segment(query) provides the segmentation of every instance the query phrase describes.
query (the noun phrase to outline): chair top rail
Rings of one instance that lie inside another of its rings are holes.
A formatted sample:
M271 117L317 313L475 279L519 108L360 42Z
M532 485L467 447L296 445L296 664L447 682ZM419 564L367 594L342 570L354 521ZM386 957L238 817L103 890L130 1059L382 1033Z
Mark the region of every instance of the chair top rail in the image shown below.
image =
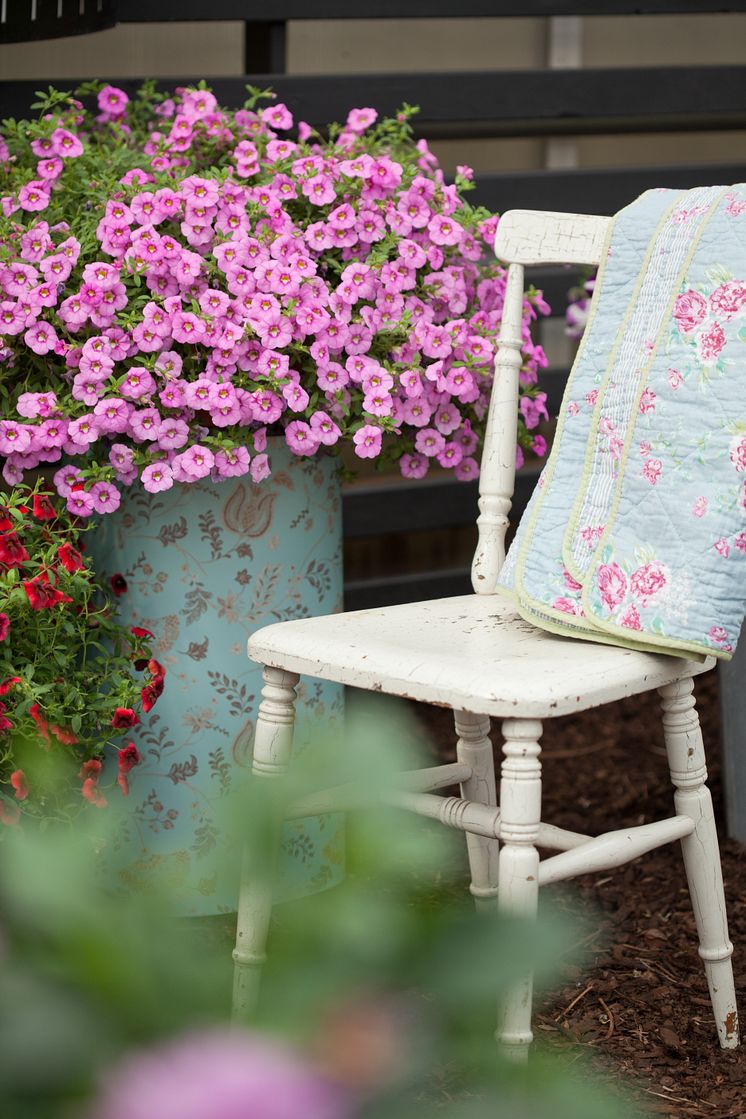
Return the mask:
M501 217L495 240L495 254L504 262L528 265L568 263L592 265L599 264L611 218L593 215L526 210L510 210Z
M714 0L591 0L372 0L351 5L348 0L275 0L270 4L244 0L213 0L209 5L200 0L182 0L179 5L156 0L128 0L119 14L119 22L213 21L232 20L267 23L295 20L337 19L341 20L421 18L545 17L573 15L682 14L704 14L746 12L746 0Z

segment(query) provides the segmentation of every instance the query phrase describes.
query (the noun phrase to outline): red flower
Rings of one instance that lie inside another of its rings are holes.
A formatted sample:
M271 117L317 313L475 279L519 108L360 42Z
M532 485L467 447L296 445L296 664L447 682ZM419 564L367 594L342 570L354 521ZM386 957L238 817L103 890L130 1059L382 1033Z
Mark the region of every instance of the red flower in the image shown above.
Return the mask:
M43 738L49 741L48 724L41 711L39 704L35 702L29 709L29 713L36 723L40 733Z
M151 684L143 687L141 691L141 697L144 713L148 713L154 706L161 693Z
M134 767L140 763L141 757L134 743L130 742L127 747L123 748L118 751L118 764L119 772L117 778L117 782L124 796L128 795L130 790L127 775Z
M33 516L40 520L50 520L55 519L57 514L55 509L51 502L49 495L45 494L35 494L33 497Z
M74 548L70 543L66 542L58 548L58 557L64 568L70 573L85 569L85 565L83 561L81 553Z
M134 743L130 742L127 747L122 748L118 752L118 768L121 773L127 773L142 761L141 757Z
M21 683L22 679L18 676L14 676L6 679L0 683L0 696L6 695L12 686L13 686L17 683Z
M10 621L8 615L3 612L0 612L0 642L5 641L10 633Z
M77 738L71 730L54 725L50 725L49 729L62 744L69 745L77 744Z
M0 799L0 822L5 825L10 826L17 826L19 822L21 813L20 806L16 804L8 804L4 799Z
M81 791L84 798L90 803L96 807L103 808L107 806L107 802L105 798L98 788L98 778L89 777L84 780Z
M0 732L12 729L13 724L3 713L6 709L6 705L0 701Z
M111 725L116 728L130 727L138 724L140 720L135 711L131 708L117 707L111 721Z
M128 590L128 585L126 580L121 573L116 573L110 577L110 583L115 595L119 597Z
M83 781L81 792L84 798L96 807L103 808L107 806L107 800L100 791L98 785L103 766L101 761L95 758L86 760L82 765L78 775Z
M21 563L29 559L29 555L25 548L21 543L16 532L8 532L0 536L0 564L7 568L17 567Z
M37 611L50 608L61 602L72 602L71 597L50 586L48 576L44 573L22 583L32 609Z
M22 770L18 769L11 774L10 782L15 791L16 799L20 801L26 799L29 791L28 782L26 776Z
M164 666L154 658L151 658L148 662L148 670L154 678L164 679L166 674L166 670Z
M93 776L97 779L102 770L102 762L97 759L89 759L83 763L78 775L81 779Z
M12 530L14 526L14 521L8 514L7 508L0 506L0 532L6 532Z
M135 637L140 638L153 638L154 634L149 630L143 627L136 626L132 626L131 631Z

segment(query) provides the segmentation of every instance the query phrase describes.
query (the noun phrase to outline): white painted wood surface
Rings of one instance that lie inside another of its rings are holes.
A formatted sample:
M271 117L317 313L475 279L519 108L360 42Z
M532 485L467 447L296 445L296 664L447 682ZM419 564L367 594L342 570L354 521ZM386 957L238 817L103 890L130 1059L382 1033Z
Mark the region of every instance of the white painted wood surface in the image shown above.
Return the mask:
M703 663L555 636L526 623L503 597L492 592L501 565L514 477L523 264L599 262L611 220L592 216L512 211L501 218L495 251L510 267L480 483L479 541L473 568L474 595L287 622L263 628L250 638L249 655L265 665L265 688L257 722L254 771L267 778L282 772L289 758L295 684L302 673L361 688L452 707L456 719L458 763L424 771L419 778L408 773L383 800L467 833L473 892L481 908L492 908L496 893L500 911L535 917L540 882L622 863L662 844L680 838L720 1044L728 1048L738 1044L738 1027L720 863L699 727L691 693L693 676L711 668L713 660ZM557 828L541 820L540 720L582 710L658 688L677 808L674 818L637 828L610 832L596 839ZM236 953L236 1016L247 1018L255 999L272 903L267 888L246 873L242 882ZM502 1009L498 1034L505 1051L516 1060L524 1060L531 1040L532 977L520 975ZM362 790L344 785L310 797L295 808L304 815L363 802ZM498 809L488 732L490 715L503 719L504 751ZM462 796L443 798L430 791L458 779ZM541 871L537 846L565 852L545 860Z
M271 882L274 875L274 867L265 867L265 873L257 875L257 868L246 853L244 862L239 900L236 943L233 951L234 969L233 1012L235 1020L242 1021L251 1016L257 1001L272 906ZM252 768L254 774L263 779L277 778L287 770L292 746L297 674L266 666L263 673L264 685L257 715ZM276 845L279 851L279 832Z
M501 595L467 595L429 602L421 602L280 623L261 629L248 642L251 658L305 675L339 681L352 686L505 718L520 710L528 716L542 718L571 713L664 685L684 675L701 673L712 666L713 660L702 663L566 638L543 631L522 619Z
M606 217L525 210L511 210L501 217L495 238L495 253L500 260L525 265L556 264L582 264L595 265L599 263L611 219Z
M515 476L518 393L518 372L522 363L522 308L524 285L524 271L521 264L511 263L508 270L504 307L495 362L495 371L479 477L479 514L477 518L478 541L472 565L472 586L477 594L490 595L494 593L499 573L505 558L505 539L509 524L508 515L511 507Z
M694 824L693 832L682 838L681 846L699 938L699 955L703 959L720 1043L725 1049L739 1045L738 1016L731 959L734 946L730 943L717 835L710 791L706 786L707 772L702 735L692 693L692 680L684 679L660 689L665 739L677 813L689 816Z
M537 914L539 882L539 854L537 848L541 818L541 767L539 759L542 724L539 720L511 718L502 723L504 761L501 770L500 796L501 814L500 837L503 844L499 863L499 908L501 913L535 920ZM527 974L519 977L501 1005L497 1037L507 1056L519 1061L526 1059L533 1036L531 1026L533 975Z

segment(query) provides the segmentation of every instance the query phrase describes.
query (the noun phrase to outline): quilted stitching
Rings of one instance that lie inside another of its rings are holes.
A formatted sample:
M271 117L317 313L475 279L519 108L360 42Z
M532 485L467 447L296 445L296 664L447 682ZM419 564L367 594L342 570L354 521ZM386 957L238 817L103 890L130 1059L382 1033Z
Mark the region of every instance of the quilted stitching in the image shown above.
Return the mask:
M651 190L615 217L590 322L565 392L553 451L521 523L499 581L526 617L545 628L660 652L733 655L746 602L746 185L685 191Z

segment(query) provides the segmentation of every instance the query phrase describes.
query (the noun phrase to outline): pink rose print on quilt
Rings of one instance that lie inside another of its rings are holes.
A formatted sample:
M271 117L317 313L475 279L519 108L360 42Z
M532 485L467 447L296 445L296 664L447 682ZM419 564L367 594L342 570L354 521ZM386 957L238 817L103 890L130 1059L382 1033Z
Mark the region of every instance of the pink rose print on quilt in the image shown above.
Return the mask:
M607 610L612 611L621 603L625 596L627 589L627 578L617 563L600 565L595 576L600 597L603 604Z
M688 290L677 297L674 306L673 315L680 333L692 333L703 321L707 312L707 301L702 295L693 290Z
M633 595L641 600L643 606L668 584L668 574L664 565L654 560L636 569L630 577L630 588Z
M726 340L724 331L719 322L715 322L709 330L701 332L698 336L697 341L699 355L704 363L711 362L716 360L725 345Z
M642 469L642 473L646 480L651 485L655 485L662 474L662 463L660 459L654 458L650 458L645 463Z
M746 306L746 281L733 279L722 284L710 295L709 303L712 314L729 320L740 313Z
M657 397L655 392L651 387L646 387L641 394L639 405L639 410L641 414L650 414L654 412Z
M630 604L623 612L618 619L620 625L626 628L634 630L641 630L641 620L637 609L634 604Z
M738 435L731 440L729 451L730 459L738 472L742 472L746 470L746 435ZM742 496L742 506L744 504Z
M571 615L582 615L583 612L578 603L566 597L562 596L555 599L552 603L553 609Z

